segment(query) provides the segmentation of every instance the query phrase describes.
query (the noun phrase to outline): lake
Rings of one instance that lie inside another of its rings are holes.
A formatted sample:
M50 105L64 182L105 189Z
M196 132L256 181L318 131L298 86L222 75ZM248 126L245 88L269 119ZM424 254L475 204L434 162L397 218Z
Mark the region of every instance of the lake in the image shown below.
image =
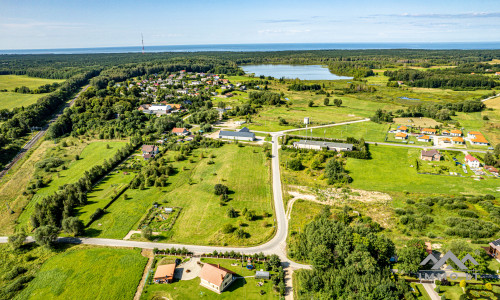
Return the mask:
M320 65L282 65L263 64L259 65L247 65L239 66L248 74L254 73L256 77L263 75L266 76L271 76L278 79L284 77L288 79L293 79L297 78L301 80L333 80L352 79L352 77L339 76L334 74L329 71L329 69Z

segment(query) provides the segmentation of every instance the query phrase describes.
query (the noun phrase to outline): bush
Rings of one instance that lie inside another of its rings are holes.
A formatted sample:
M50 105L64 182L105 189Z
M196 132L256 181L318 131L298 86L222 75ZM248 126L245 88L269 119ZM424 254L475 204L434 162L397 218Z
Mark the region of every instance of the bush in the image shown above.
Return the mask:
M222 228L222 232L226 234L232 233L235 229L231 224L225 224Z
M11 280L22 274L26 273L28 271L26 268L18 266L16 266L10 271L6 273L3 277L4 280Z
M300 158L297 158L290 160L287 165L288 165L288 168L294 171L298 171L302 169L303 167L303 166L301 162Z
M147 228L142 229L141 233L143 238L148 239L146 240L151 240L153 236L153 232L151 228L149 227L145 227Z
M214 191L215 195L221 195L229 193L227 192L229 191L227 186L220 184L216 184L214 187Z
M228 209L227 212L227 216L231 218L235 218L239 216L238 215L237 211L233 208L232 207Z

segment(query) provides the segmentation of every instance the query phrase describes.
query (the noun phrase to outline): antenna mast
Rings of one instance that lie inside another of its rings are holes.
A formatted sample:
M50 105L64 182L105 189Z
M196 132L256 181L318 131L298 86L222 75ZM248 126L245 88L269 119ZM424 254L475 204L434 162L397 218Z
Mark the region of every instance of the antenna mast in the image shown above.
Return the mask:
M143 38L143 34L141 33L142 48L142 54L144 54L144 45Z

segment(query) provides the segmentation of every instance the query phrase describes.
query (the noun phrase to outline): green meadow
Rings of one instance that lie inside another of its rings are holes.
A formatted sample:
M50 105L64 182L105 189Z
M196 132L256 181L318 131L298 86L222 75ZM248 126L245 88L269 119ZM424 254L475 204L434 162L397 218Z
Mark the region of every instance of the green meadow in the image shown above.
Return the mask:
M163 206L182 207L182 211L171 232L163 232L157 239L174 243L221 245L225 244L240 245L259 244L269 239L274 231L273 226L274 222L271 195L270 173L269 164L264 157L263 148L248 146L225 145L220 148L197 149L186 160L177 162L172 159L179 153L170 151L165 154L169 159L177 173L169 177L167 187L148 187L143 190L131 189L126 190L127 200L120 196L107 210L103 217L93 223L87 230L87 235L110 238L122 238L131 230L137 230L138 223L155 201ZM222 206L218 196L214 195L214 186L217 182L226 185L230 190L228 203ZM232 224L236 229L239 225L250 236L240 239L231 234L223 234L220 229L226 224ZM241 213L244 208L255 211L255 221L247 221ZM231 206L241 215L236 218L227 218L226 213ZM204 158L200 158L200 152L204 152ZM91 210L86 210L88 215Z
M25 94L17 93L13 92L14 88L24 86L26 86L31 89L35 89L42 85L49 84L56 82L63 82L64 80L43 79L43 78L30 77L25 75L0 75L0 90L9 90L6 92L0 92L0 109L10 109L23 106L25 107L36 102L36 100L43 96L45 94Z
M147 259L141 255L140 249L102 248L83 246L76 246L47 260L42 266L33 281L15 299L132 299L140 282Z
M351 186L358 189L388 192L434 193L449 194L491 194L499 197L500 193L497 189L500 183L499 179L489 178L484 180L476 181L468 176L462 177L439 175L435 175L417 174L414 157L420 153L420 149L370 145L370 150L372 159L368 160L363 160L350 158L347 160L346 167L353 179ZM468 175L472 175L470 171Z

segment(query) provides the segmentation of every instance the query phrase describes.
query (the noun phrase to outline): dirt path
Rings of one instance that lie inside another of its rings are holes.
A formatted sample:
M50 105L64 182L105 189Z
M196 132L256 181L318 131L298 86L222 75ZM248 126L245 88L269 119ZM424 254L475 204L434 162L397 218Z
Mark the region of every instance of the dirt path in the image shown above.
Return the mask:
M144 257L148 257L149 259L144 270L142 278L137 288L136 295L135 293L134 300L139 300L143 290L148 273L154 259L154 255L152 250L148 249L143 249L141 253Z
M294 268L290 267L286 269L285 276L285 283L286 287L285 294L285 300L292 300L294 299L293 284L292 279L293 273L293 269Z

